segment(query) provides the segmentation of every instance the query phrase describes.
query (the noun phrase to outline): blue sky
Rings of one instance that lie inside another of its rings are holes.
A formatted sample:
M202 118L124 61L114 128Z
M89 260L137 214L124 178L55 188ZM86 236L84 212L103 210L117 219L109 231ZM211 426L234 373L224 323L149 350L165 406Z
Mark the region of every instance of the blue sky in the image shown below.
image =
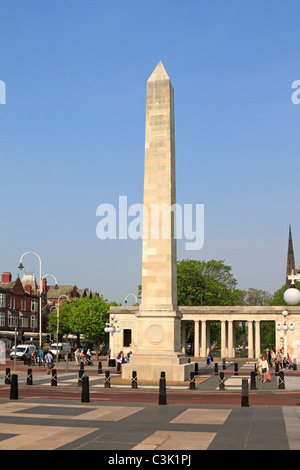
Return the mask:
M191 0L186 2L175 0L146 1L58 0L43 2L36 0L0 0L1 39L0 78L6 84L6 105L0 105L0 152L2 165L0 246L2 271L10 271L16 276L20 256L27 251L34 251L41 256L43 274L52 273L60 284L71 284L101 292L107 299L122 302L128 293L137 293L137 286L141 281L141 240L99 240L96 235L96 208L103 203L118 205L119 195L127 195L129 204L142 203L143 189L146 82L159 61L163 63L175 89L175 111L177 202L181 204L205 204L205 238L203 250L186 252L183 241L178 241L178 259L224 259L231 267L241 289L253 287L273 292L285 282L288 228L292 224L296 264L300 264L300 223L297 207L300 137L300 106L292 103L292 82L300 79L298 2L274 0ZM28 254L23 260L26 270L38 272L37 258Z

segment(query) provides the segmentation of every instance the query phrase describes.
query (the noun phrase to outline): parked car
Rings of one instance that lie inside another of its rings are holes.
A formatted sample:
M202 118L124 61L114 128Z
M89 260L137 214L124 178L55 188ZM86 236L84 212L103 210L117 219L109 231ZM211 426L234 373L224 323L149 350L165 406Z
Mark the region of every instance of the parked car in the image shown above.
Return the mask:
M15 350L10 352L10 358L12 361L15 357L16 355L16 359L23 360L30 358L31 358L32 354L32 352L36 349L35 345L18 345Z

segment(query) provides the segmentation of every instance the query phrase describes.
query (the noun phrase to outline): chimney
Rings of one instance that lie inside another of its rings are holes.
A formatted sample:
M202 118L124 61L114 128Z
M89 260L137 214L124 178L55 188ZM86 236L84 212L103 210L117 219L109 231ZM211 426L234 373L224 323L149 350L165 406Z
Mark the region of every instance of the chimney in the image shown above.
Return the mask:
M8 283L12 281L12 276L10 272L3 272L2 275L2 281L0 282L4 283Z

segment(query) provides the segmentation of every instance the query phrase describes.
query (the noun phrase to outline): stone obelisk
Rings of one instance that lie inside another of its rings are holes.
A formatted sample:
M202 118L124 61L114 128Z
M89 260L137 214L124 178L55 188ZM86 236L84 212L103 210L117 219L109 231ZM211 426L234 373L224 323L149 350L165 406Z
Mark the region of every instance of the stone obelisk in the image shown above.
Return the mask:
M175 228L174 224L176 197L175 163L174 89L161 61L154 70L147 83L145 147L143 232L142 263L142 301L137 315L137 347L130 362L122 370L123 377L129 378L131 371L136 370L139 378L147 379L158 379L163 370L166 374L167 380L187 380L189 376L189 371L193 369L186 356L181 353L181 315L177 308L177 265Z

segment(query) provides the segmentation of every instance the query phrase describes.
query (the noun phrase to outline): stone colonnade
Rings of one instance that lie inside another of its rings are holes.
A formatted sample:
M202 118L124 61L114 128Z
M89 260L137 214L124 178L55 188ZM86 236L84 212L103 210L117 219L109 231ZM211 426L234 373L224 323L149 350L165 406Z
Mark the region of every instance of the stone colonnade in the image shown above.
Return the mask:
M211 344L210 337L210 323L205 320L194 320L194 357L206 357L208 349L209 349ZM230 320L221 320L221 357L235 357L235 328L234 321ZM248 357L251 358L258 357L261 351L260 322L251 320L248 323ZM188 322L182 320L182 352L186 353L186 327Z
M247 325L247 344L248 358L257 358L261 352L261 324L264 322L273 322L275 330L275 350L278 351L281 347L285 346L285 352L289 352L295 359L300 360L300 307L268 306L234 306L186 307L178 307L182 314L182 349L184 353L186 341L186 327L187 323L192 323L194 327L194 357L206 357L211 344L210 337L210 323L220 322L221 326L221 357L227 358L231 358L235 357L235 324L245 322ZM294 324L294 331L286 333L278 332L276 328L278 324L283 325L285 320L281 312L287 308L289 314L285 322L289 325Z
M177 308L181 315L181 352L185 352L187 323L191 323L194 330L194 356L203 358L207 356L208 349L211 345L210 330L211 323L221 322L221 357L228 358L235 357L235 324L247 322L247 334L248 358L257 358L261 352L261 322L273 322L275 327L275 347L276 351L283 346L288 353L300 363L300 307L268 306L259 306L255 307L247 306L213 306L207 307L201 306L195 307L181 306ZM144 339L137 336L137 316L139 312L139 307L112 306L109 312L114 314L122 333L115 334L110 344L113 345L113 353L115 357L121 349L126 353L130 350L134 353L138 346L138 342ZM276 328L278 324L282 325L286 319L287 325L294 324L294 331L278 332ZM130 334L130 345L124 344L125 332ZM282 313L286 308L289 316L284 320ZM154 323L159 324L160 317L158 313Z

